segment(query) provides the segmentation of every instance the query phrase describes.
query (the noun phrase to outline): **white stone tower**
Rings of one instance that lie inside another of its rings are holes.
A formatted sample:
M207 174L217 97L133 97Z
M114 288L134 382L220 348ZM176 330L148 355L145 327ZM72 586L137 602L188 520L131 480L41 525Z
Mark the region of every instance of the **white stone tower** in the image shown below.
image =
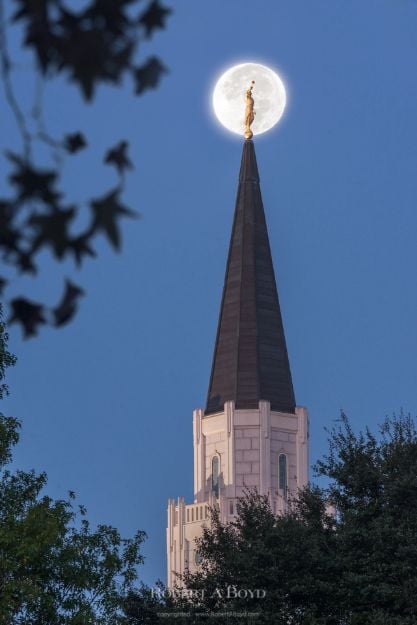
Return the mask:
M259 178L253 142L246 139L243 150L236 205L206 408L195 410L193 417L194 455L194 503L187 505L182 497L168 502L167 552L168 566L168 586L172 587L177 580L175 573L181 574L187 569L193 572L198 566L198 555L194 540L200 535L203 524L208 522L208 507L219 505L222 521L230 520L236 512L236 501L243 493L245 487L256 487L261 494L268 495L273 509L278 513L285 510L288 495L306 484L308 479L308 416L305 408L296 407L283 327L259 183Z

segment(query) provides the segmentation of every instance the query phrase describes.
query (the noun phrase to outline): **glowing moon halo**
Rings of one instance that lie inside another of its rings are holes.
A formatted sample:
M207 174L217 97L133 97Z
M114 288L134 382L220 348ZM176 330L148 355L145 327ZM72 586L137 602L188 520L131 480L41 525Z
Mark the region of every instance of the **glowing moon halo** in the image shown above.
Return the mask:
M244 63L232 67L222 74L216 83L213 94L213 106L216 116L222 125L232 132L243 135L244 131L245 94L253 79L255 83L253 93L255 104L255 119L251 127L254 135L261 134L271 129L281 118L286 104L286 94L284 85L278 74L266 66L255 63Z

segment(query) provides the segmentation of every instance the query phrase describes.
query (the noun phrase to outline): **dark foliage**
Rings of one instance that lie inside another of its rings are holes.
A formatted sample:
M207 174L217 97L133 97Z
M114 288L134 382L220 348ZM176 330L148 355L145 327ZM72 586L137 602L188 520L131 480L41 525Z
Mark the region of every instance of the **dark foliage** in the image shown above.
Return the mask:
M0 399L3 399L8 393L8 388L5 382L6 370L15 364L16 360L15 356L8 351L8 336L3 320L3 313L1 303L0 306ZM1 449L5 448L0 445L0 463L3 456Z
M162 74L167 72L167 70L157 57L152 57L142 66L135 68L134 73L136 84L135 93L139 95L148 89L155 88L158 84L161 78Z
M14 272L39 276L38 255L45 249L49 249L55 261L60 262L71 256L79 268L86 258L96 256L93 240L101 231L116 250L121 249L120 218L135 216L135 211L122 205L120 198L124 184L124 174L134 167L128 155L128 141L122 141L104 154L104 162L114 166L119 177L119 185L110 191L98 190L99 198L86 200L91 209L91 223L81 230L76 230L77 217L83 209L82 205L64 202L61 186L61 166L64 155L74 155L88 147L88 138L79 130L63 134L61 139L51 138L43 121L41 102L37 102L34 110L38 129L34 134L29 131L27 122L12 87L12 72L16 70L7 48L7 31L16 25L23 31L23 44L35 57L38 77L41 83L62 75L77 87L85 101L91 104L100 84L109 83L117 86L126 75L131 77L135 93L140 94L157 86L166 68L155 55L138 63L137 54L140 42L151 37L159 29L163 29L171 11L158 0L92 0L81 10L72 10L69 3L62 0L14 0L10 21L4 12L4 0L0 0L0 52L1 72L7 101L14 115L22 137L22 153L8 152L10 195L0 199L0 253L5 264L11 268L12 274L0 277L1 292L11 285ZM73 318L83 289L66 281L67 286L63 299L52 308L41 302L30 301L24 296L14 297L10 302L9 323L20 323L25 337L34 336L41 325L62 326ZM51 151L51 166L45 168L37 164L34 157L34 144L37 140L43 142Z
M19 297L20 298L14 298L11 302L11 313L9 321L11 323L18 321L22 326L26 338L36 334L39 326L46 323L44 308L42 305L32 302L28 299Z
M131 594L124 607L129 625L134 623L143 609L149 610L149 623L170 622L171 617L158 619L158 614L172 612L172 623L203 623L213 619L220 623L237 624L260 623L278 625L414 625L417 621L417 431L414 419L403 414L386 419L377 436L368 431L356 435L346 417L342 413L341 426L329 433L330 453L315 465L317 474L325 478L330 485L325 489L310 485L298 493L297 499L290 501L285 514L277 516L272 513L268 498L250 490L240 501L235 521L222 524L217 508L212 509L211 519L197 543L201 564L197 573L185 574L181 580L189 592L171 602L148 595L150 590ZM243 592L239 597L234 593L241 589L265 591L264 598Z
M85 138L81 132L77 132L70 134L66 135L64 139L64 144L65 148L70 154L74 154L84 148L87 144Z
M142 25L144 26L147 36L150 37L155 29L159 28L162 29L165 27L165 21L167 17L171 12L171 10L164 7L157 1L159 0L154 0L149 6L147 10L143 13L139 20Z
M317 463L318 474L331 479L329 495L337 511L337 549L339 602L348 618L349 625L373 624L411 625L417 622L417 431L415 422L410 416L401 413L399 417L387 418L380 429L380 435L375 437L368 429L358 435L354 432L346 416L342 413L342 426L331 433L329 455Z
M125 625L150 625L162 622L170 623L172 621L165 616L161 618L161 613L165 614L177 611L172 601L170 600L167 593L167 589L162 582L158 581L152 589L143 584L128 594L123 605L123 611L125 619ZM181 621L175 621L181 625Z
M84 295L84 291L67 280L64 293L61 301L57 307L53 310L54 320L54 325L59 326L65 324L73 317L77 309L79 296L80 297Z
M239 624L254 622L282 625L340 624L339 615L333 603L333 580L338 571L330 555L334 550L335 533L333 518L326 513L326 506L319 489L311 488L301 492L298 499L294 501L285 515L277 516L273 514L267 497L259 495L256 491L250 491L239 501L236 520L227 524L221 523L218 512L213 509L211 525L205 529L202 538L197 542L202 564L200 571L195 574L186 574L183 580L187 588L194 591L193 605L200 612L227 612L231 614L227 622ZM254 593L233 597L234 591L249 589ZM232 613L248 613L247 617L237 616L233 618Z
M131 539L122 538L117 529L103 524L93 528L88 520L84 506L75 506L73 492L69 492L67 498L55 500L45 494L46 474L10 468L14 446L19 442L20 424L17 419L0 414L0 624L9 625L120 625L126 622L123 609L134 590L138 566L144 561L139 549L145 538L145 533L140 531ZM15 358L8 352L7 337L0 307L0 399L8 392L4 382L6 370L15 363ZM73 304L71 298L78 295L69 283L56 322L61 321Z
M118 145L110 149L105 156L104 161L107 164L113 165L116 169L120 176L124 173L126 169L132 169L133 167L132 163L127 155L128 143L125 141L121 141Z

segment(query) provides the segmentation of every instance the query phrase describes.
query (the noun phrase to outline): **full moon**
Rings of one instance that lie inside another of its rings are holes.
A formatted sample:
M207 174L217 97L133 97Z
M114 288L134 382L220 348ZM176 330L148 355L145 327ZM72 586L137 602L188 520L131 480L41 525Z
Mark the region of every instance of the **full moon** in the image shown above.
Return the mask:
M217 81L213 94L213 106L216 116L223 126L235 133L243 135L244 131L245 103L245 94L254 80L253 91L255 118L251 128L255 136L261 134L272 128L280 119L284 111L286 103L286 94L284 85L277 73L264 65L253 63L244 63L229 68Z

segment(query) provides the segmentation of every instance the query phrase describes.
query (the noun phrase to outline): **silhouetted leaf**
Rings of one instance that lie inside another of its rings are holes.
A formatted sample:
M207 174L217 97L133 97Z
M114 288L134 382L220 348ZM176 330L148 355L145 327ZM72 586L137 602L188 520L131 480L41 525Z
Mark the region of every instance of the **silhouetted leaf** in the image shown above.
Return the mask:
M12 251L17 251L17 245L20 239L20 232L12 226L13 212L13 208L10 203L4 201L0 201L0 247L5 248L7 254Z
M90 203L93 213L93 221L92 228L94 232L100 231L104 232L115 249L120 250L120 234L117 220L123 216L133 217L137 215L134 211L123 206L119 201L120 189L115 189L101 199L95 200Z
M17 188L18 200L23 201L29 199L40 199L49 204L53 204L59 199L60 195L54 188L57 177L57 173L52 170L43 170L35 168L18 156L10 152L6 155L16 165L16 171L8 177L11 183Z
M77 132L75 133L69 134L65 136L64 141L65 149L71 154L73 154L84 148L87 144L85 139L82 133Z
M78 266L80 266L85 256L95 257L96 255L94 249L90 246L89 237L88 235L81 235L70 240L68 244L68 250L74 254L75 261Z
M127 155L128 142L122 140L118 145L108 151L105 156L104 161L107 164L113 165L117 168L119 175L123 174L125 169L132 169L133 165Z
M79 287L68 280L67 280L64 294L60 303L53 311L54 321L54 326L61 326L67 323L73 317L77 310L79 297L84 296L84 291Z
M15 0L18 6L13 18L25 22L25 44L33 49L42 71L66 72L72 81L80 87L85 98L90 101L98 83L107 82L118 83L124 72L131 70L134 53L141 38L150 37L155 29L163 29L171 10L161 4L159 0L153 0L138 18L132 19L128 9L135 0L91 0L84 9L71 10L69 1L65 3L55 0Z
M34 262L30 253L26 252L19 251L16 262L17 267L21 272L26 273L36 274L37 270L36 266Z
M0 296L3 295L4 290L8 283L8 280L3 277L0 277Z
M103 27L114 35L118 36L122 35L126 36L126 34L131 25L131 21L127 12L126 11L127 6L133 3L136 0L118 0L117 2L112 0L95 0L88 6L84 15L92 21L92 23L101 23Z
M32 252L36 251L42 246L49 245L58 259L62 258L65 252L70 245L70 241L68 235L68 226L70 221L74 218L75 212L75 208L71 206L68 210L58 209L51 213L46 215L34 215L29 219L29 224L35 228L37 234L33 242Z
M51 4L51 0L14 0L20 7L13 16L14 21L22 20L26 23L24 43L29 47L33 47L41 70L44 73L51 64L57 60L57 55L56 46L59 39L54 32L53 23L48 12L48 8Z
M115 83L119 81L123 72L128 68L136 42L128 36L128 26L119 32L106 30L103 26L103 15L97 6L92 6L84 13L74 13L61 7L59 23L61 34L61 39L59 47L60 59L58 69L68 71L71 80L77 83L81 87L84 97L88 100L92 99L97 82L109 81ZM107 6L113 5L117 8L117 3L108 2Z
M147 37L151 37L153 30L158 28L161 29L165 28L165 21L168 16L172 13L172 10L162 6L158 0L154 0L147 9L142 15L138 21L145 27Z
M164 65L160 61L157 57L151 57L145 64L133 70L134 76L136 83L135 93L141 95L146 89L156 88L160 80L163 73L167 73L168 71Z
M50 5L50 0L15 0L15 4L19 6L11 18L15 21L24 18L28 18L32 19L37 16L40 18L47 15L47 8L49 3Z
M46 323L44 315L44 307L37 303L32 302L24 298L16 298L11 301L11 307L12 313L9 319L9 323L21 323L25 338L36 335L39 326Z

